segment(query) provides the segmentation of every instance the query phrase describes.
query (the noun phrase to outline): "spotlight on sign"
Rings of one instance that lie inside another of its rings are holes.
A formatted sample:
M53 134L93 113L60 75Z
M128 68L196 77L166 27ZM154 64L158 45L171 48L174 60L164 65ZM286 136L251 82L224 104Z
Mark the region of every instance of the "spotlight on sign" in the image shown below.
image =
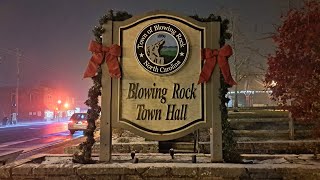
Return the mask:
M131 158L134 159L135 155L135 151L132 151L131 154Z
M196 163L197 159L196 161L196 155L192 155L192 163Z
M174 159L174 149L172 147L169 151L169 153L172 159Z

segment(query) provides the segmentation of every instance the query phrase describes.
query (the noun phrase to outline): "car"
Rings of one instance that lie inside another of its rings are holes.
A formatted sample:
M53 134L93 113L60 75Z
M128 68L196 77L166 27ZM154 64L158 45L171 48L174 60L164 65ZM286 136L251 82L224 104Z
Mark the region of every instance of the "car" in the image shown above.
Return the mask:
M87 117L88 117L87 113L74 113L70 118L70 120L68 122L68 130L69 130L71 135L72 135L76 132L74 131L83 131L87 130L88 123L87 121Z

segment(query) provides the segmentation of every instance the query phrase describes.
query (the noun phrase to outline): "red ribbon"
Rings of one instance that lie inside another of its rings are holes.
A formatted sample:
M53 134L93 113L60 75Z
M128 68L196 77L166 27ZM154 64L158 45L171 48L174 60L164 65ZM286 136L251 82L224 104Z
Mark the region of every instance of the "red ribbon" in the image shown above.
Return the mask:
M118 58L121 54L121 49L119 45L114 44L109 47L102 46L99 42L91 41L88 49L92 52L92 56L88 64L85 72L83 78L91 77L95 76L99 65L105 60L107 64L109 72L109 75L114 78L120 78L121 76L120 66L118 60Z
M232 86L232 85L236 85L236 83L233 79L230 72L230 68L227 59L229 57L232 55L232 50L231 46L227 45L225 45L219 50L215 50L217 49L212 50L208 48L203 49L202 52L202 57L205 61L205 63L199 78L198 84L203 83L209 81L210 78L214 68L218 60L218 64L222 72L222 74L226 83Z

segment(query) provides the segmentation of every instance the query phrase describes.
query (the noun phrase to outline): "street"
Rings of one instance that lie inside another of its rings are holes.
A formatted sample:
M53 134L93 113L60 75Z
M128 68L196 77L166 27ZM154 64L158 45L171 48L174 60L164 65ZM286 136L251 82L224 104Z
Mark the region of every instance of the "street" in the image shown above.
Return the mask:
M24 150L21 156L25 157L27 154L30 155L37 152L42 149L64 142L84 136L81 131L76 132L72 137L70 134L67 125L67 121L63 122L44 122L24 123L16 125L10 126L0 126L0 155L15 151Z

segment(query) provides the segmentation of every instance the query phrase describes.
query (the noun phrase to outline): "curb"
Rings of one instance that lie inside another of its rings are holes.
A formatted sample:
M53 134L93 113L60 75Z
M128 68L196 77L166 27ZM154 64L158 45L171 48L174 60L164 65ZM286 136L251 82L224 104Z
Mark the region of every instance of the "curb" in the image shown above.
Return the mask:
M46 151L47 151L67 145L67 144L70 145L78 144L84 141L86 137L84 135L83 137L75 138L77 139L65 140L59 141L51 144L45 145L41 147L37 148L27 151L23 152L17 159L17 160L21 160L27 158L36 154L42 153Z

